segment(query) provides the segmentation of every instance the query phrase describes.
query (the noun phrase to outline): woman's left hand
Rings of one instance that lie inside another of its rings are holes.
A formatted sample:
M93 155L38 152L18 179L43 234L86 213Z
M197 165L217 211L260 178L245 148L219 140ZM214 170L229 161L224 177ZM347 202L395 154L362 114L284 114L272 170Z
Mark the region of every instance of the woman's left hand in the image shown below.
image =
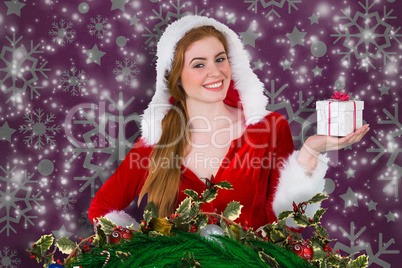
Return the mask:
M370 129L368 124L362 127L354 132L344 137L340 138L324 135L315 135L308 138L303 145L298 154L297 159L298 162L309 170L312 170L316 167L319 155L322 152L328 151L339 150L344 148L355 143L359 142L363 137Z
M349 134L345 137L339 138L331 136L321 135L315 135L308 138L304 144L309 149L314 151L318 154L321 152L339 150L344 148L355 143L359 142L363 137L370 129L368 123L362 127L354 132Z

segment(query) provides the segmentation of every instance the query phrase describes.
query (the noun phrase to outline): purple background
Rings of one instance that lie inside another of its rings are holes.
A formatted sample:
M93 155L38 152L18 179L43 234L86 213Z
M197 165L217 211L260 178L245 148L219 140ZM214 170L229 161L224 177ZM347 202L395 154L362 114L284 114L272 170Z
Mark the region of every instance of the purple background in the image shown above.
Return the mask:
M112 173L138 135L138 115L145 109L153 94L155 81L155 44L167 23L188 13L200 13L225 23L240 35L250 56L251 65L265 86L271 104L266 108L278 112L288 118L297 149L305 137L314 134L314 118L315 102L330 97L334 91L342 90L365 102L364 119L372 128L359 144L330 154L332 164L326 175L329 200L322 203L328 210L321 221L332 237L339 240L331 246L341 249L344 255L356 252L370 255L370 267L398 267L401 244L400 203L398 182L401 176L401 139L402 127L399 117L402 44L401 18L402 2L393 0L299 1L230 0L214 1L117 0L107 1L19 1L0 2L0 87L0 237L0 267L39 267L24 250L43 235L53 233L56 237L67 236L74 241L91 234L91 226L85 215L92 196ZM91 61L86 50L93 50L95 44L104 55L94 52L100 59Z

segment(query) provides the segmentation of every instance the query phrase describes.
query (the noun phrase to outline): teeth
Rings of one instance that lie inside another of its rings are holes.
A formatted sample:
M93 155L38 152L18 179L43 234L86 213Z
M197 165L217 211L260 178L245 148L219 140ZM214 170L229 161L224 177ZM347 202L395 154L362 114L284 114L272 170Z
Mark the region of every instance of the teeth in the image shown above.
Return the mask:
M204 87L209 88L217 88L221 86L222 84L222 80L221 82L209 85L205 85Z

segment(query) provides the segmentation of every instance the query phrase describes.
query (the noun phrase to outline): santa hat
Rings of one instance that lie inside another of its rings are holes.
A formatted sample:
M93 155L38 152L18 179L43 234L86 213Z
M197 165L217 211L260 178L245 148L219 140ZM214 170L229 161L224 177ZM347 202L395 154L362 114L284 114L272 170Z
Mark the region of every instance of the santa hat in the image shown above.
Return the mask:
M183 38L188 31L194 28L202 26L212 26L225 35L228 45L228 53L232 76L232 82L229 88L226 99L224 101L227 105L242 107L246 121L246 125L251 125L259 122L270 112L266 110L268 100L263 92L264 88L263 84L258 78L251 68L247 53L244 49L243 45L238 36L235 32L225 25L211 18L191 15L192 16L186 16L170 24L166 29L157 45L157 60L156 69L157 73L156 82L156 91L148 107L142 116L141 125L142 137L147 145L154 145L159 141L162 131L161 123L164 117L173 106L171 102L172 95L170 94L165 77L171 70L173 60L177 43Z

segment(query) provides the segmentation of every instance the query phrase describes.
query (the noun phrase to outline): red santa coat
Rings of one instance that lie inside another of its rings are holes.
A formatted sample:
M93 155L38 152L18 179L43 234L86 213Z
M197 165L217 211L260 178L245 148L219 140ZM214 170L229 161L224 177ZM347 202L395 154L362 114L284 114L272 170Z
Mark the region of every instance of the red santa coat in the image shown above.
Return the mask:
M258 123L248 127L241 137L232 141L229 149L215 177L215 182L226 181L231 183L235 190L220 190L216 199L203 205L202 211L222 213L225 209L227 204L232 201L238 201L244 206L237 222L243 224L247 220L250 227L257 228L266 224L276 221L277 214L282 211L274 211L273 204L277 191L280 178L285 166L290 164L288 160L294 151L292 138L288 123L282 116L276 113L271 113ZM115 173L107 181L97 193L91 204L89 211L89 219L93 219L125 209L140 192L145 181L148 171L147 167L152 147L145 144L143 140L139 139ZM187 189L192 189L201 194L205 189L205 184L189 169L182 165L182 174L179 191L177 197L177 204L181 203L187 196L182 192ZM290 209L292 204L292 197L286 198L289 203L287 207ZM304 201L296 196L292 196L299 201ZM312 177L311 182L316 183ZM311 196L315 194L311 192Z

